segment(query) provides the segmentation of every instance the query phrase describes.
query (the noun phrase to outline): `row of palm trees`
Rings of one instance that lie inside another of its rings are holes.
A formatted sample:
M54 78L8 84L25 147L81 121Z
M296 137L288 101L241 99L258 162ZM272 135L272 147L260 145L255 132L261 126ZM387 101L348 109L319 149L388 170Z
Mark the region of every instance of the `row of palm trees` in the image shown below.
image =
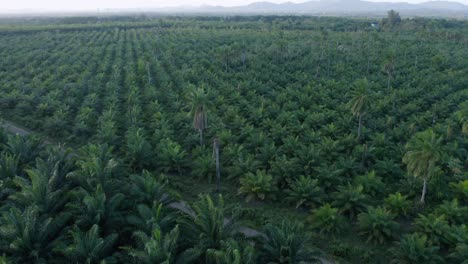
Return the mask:
M243 232L235 213L226 206L221 195L201 195L191 206L179 211L173 204L176 197L166 183L166 179L158 177L147 171L129 176L129 167L112 154L112 149L103 145L88 145L75 152L62 148L39 145L34 138L23 138L17 135L0 137L6 140L0 144L0 185L2 189L0 200L0 250L6 263L61 263L68 261L75 263L223 263L230 264L275 262L280 263L294 263L315 261L319 254L306 245L310 239L301 225L287 221L279 225L268 224L258 232L250 234Z

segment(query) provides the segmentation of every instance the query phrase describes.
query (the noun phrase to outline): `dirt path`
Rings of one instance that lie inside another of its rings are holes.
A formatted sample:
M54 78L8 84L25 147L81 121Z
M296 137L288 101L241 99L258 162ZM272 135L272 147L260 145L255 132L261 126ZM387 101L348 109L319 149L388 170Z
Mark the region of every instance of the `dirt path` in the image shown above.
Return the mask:
M22 136L26 136L34 133L33 131L23 128L12 122L7 121L3 120L2 122L0 119L0 127L4 129L9 133L16 134ZM195 213L188 203L182 200L180 201L171 203L167 206L180 211L192 217L195 217ZM239 226L239 232L250 238L258 236L266 236L262 232L245 226ZM320 257L319 259L322 264L335 264L331 260ZM47 140L43 142L46 144L53 144ZM226 223L230 221L228 218L224 218Z
M13 134L17 134L22 136L26 136L32 133L32 132L20 127L19 126L8 121L5 121L1 122L0 120L0 127L4 129L8 132Z

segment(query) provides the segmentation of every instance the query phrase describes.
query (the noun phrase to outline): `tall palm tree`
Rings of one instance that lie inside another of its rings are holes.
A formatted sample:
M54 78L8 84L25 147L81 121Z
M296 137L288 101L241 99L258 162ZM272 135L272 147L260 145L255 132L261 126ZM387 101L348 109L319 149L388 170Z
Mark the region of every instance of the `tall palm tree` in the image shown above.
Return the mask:
M354 116L358 118L358 140L361 136L362 126L362 119L369 109L370 105L370 99L369 82L365 77L364 79L359 79L354 82L353 87L351 94L352 97L348 104L351 106L351 111Z
M208 98L203 88L199 88L191 91L189 96L191 104L191 114L193 118L193 127L199 131L200 137L200 145L203 145L203 132L207 127L208 122L207 121L207 112Z
M385 58L384 63L382 69L387 75L387 89L390 89L391 85L391 79L395 70L395 63L396 65L395 58L395 51L393 50L389 50L385 56Z
M455 112L456 118L461 125L462 127L462 134L468 135L468 102L463 102L464 103L460 104L459 109L456 113Z
M403 158L403 162L407 165L408 172L419 178L423 178L423 187L420 202L424 203L427 187L427 182L434 171L437 163L441 158L443 154L441 148L442 137L438 137L431 129L417 133L410 139L406 146L407 151Z

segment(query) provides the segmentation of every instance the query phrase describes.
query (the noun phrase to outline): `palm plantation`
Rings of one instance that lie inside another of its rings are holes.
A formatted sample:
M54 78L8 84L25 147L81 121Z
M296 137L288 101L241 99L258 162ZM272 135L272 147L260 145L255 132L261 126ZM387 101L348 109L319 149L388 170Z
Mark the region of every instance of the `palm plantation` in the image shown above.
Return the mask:
M314 263L465 263L467 258L468 230L468 104L467 43L468 22L461 19L401 18L395 10L383 19L312 16L167 16L147 14L143 16L64 17L0 18L0 116L6 120L0 124L0 263L180 263L195 264ZM216 185L217 168L223 171L223 185Z

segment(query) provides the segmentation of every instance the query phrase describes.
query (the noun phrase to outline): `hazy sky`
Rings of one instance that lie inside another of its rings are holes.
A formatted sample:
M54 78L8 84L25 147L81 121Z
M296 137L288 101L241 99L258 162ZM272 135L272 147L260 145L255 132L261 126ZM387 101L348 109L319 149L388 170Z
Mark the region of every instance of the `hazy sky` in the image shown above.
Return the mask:
M164 7L171 6L190 5L194 6L206 4L207 5L215 5L232 6L248 4L253 2L262 1L266 1L278 3L285 2L289 0L219 0L140 0L76 0L72 1L68 0L0 0L0 13L4 11L24 9L43 10L95 10L98 8L128 8L151 7ZM425 2L425 0L370 0L368 1L383 2L407 2L414 3ZM306 2L306 0L290 0L288 1L297 3ZM468 5L468 0L454 0L457 1Z

